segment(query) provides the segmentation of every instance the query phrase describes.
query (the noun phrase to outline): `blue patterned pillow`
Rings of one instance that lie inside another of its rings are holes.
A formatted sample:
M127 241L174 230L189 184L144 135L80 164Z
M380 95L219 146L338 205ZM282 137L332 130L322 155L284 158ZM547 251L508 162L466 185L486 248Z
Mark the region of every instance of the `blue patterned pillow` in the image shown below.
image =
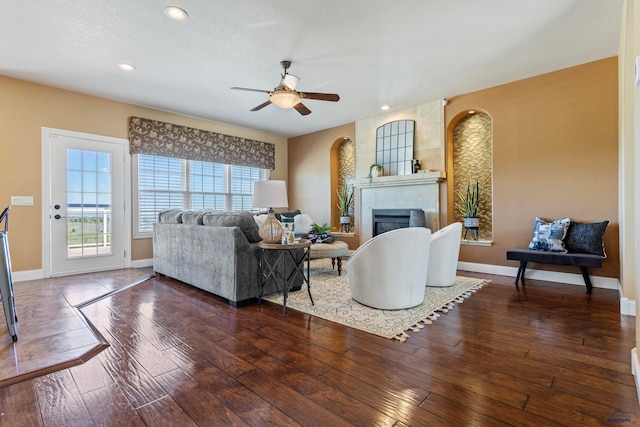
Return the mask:
M567 233L570 222L569 217L551 222L547 222L538 217L536 217L534 221L534 226L533 237L528 247L530 249L547 251L552 252L567 252L563 241Z

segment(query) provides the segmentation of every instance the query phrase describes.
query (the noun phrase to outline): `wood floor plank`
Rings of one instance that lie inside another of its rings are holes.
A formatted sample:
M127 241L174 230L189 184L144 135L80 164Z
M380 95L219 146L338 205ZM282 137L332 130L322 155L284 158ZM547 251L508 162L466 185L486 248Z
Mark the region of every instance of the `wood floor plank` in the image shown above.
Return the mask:
M141 416L145 424L149 426L166 427L197 427L198 425L192 418L187 415L184 411L169 395L150 403L138 409L138 412Z
M82 394L83 401L91 417L94 426L121 426L140 427L145 425L142 419L130 404L118 386L114 383Z
M219 425L248 426L239 416L218 399L215 395L215 390L210 391L199 384L195 380L179 369L176 369L157 378L159 382L179 406L197 423L201 425ZM198 396L198 399L193 399L194 394Z
M166 392L162 388L148 372L126 350L122 348L116 343L112 343L110 347L97 356L106 372L116 381L131 404L135 409L166 396Z
M322 407L312 400L302 395L289 387L277 379L267 375L263 372L259 370L254 370L241 376L238 380L244 385L290 417L303 425L324 426L338 427L339 426L347 426L351 424L332 412Z
M33 380L33 384L36 394L43 424L47 426L58 426L63 427L72 426L77 427L92 426L93 423L73 379L68 370L53 373Z
M99 358L95 357L82 364L73 367L69 370L81 394L88 393L95 390L115 384L114 380L108 373L102 364Z

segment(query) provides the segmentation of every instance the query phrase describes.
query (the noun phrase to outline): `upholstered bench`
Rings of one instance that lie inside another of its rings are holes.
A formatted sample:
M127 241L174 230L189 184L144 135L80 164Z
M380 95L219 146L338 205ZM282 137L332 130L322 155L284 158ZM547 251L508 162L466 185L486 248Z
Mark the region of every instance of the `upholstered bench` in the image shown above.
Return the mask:
M517 286L519 280L524 286L524 276L528 261L529 262L564 265L570 265L579 266L589 295L592 291L592 285L587 268L598 268L602 267L602 257L598 255L581 253L573 253L551 252L527 249L511 249L507 251L507 260L515 260L520 262L518 271L515 282Z
M337 260L338 271L338 275L341 276L342 266L342 257L348 255L348 247L347 243L340 241L335 241L331 243L320 243L312 244L310 250L310 259L332 258L332 268L335 268L336 262Z
M523 285L526 267L528 262L579 266L589 295L592 291L592 285L587 268L601 268L603 260L606 256L604 248L604 234L608 224L608 220L591 223L584 223L570 220L569 217L549 222L538 217L534 219L533 236L527 249L511 249L507 251L507 260L514 260L520 262L515 284L521 281Z

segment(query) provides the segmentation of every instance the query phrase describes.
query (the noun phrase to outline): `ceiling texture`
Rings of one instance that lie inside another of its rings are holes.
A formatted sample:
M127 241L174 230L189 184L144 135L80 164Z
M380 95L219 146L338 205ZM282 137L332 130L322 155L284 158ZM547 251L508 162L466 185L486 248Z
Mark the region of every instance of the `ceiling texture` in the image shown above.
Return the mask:
M381 114L380 107L387 103L393 111L451 97L612 56L618 55L623 0L209 0L4 0L0 22L0 75L16 78L119 101L256 130L284 137L301 135ZM304 103L313 113L306 116L272 105L254 113L249 110L269 99L266 93L231 90L233 86L272 90L280 83L281 60L292 60L290 73L299 77L298 91L338 93L341 99L338 103L305 99ZM165 6L178 5L189 14L185 21L170 20L164 13ZM125 62L137 67L126 73L116 65Z

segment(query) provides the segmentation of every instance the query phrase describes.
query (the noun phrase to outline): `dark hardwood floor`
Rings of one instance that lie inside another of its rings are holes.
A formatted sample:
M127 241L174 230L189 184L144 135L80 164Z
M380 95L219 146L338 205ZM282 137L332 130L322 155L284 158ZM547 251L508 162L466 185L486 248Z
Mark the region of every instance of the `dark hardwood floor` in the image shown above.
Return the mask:
M161 426L274 425L335 426L348 425L377 426L575 426L640 425L640 410L630 366L630 351L635 342L635 318L619 315L618 293L597 288L589 297L583 287L529 280L526 287L515 288L512 277L460 273L489 279L493 282L402 344L289 310L283 319L281 307L270 303L234 308L221 299L169 278L154 278L82 309L85 315L111 345L86 363L0 389L0 426L38 425L49 426Z

